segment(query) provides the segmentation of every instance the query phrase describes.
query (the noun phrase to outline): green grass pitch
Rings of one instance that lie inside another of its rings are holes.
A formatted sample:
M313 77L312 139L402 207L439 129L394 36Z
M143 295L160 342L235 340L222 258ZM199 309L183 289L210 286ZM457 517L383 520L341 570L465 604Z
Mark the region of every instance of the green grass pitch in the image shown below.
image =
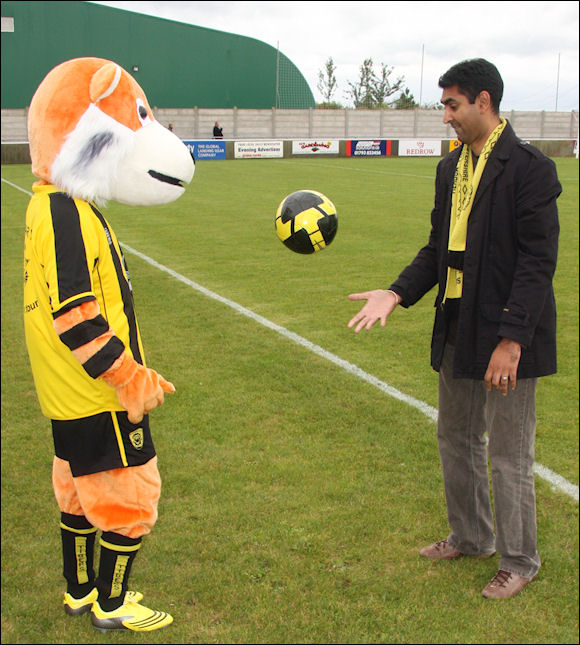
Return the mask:
M150 415L163 483L158 522L136 559L130 587L145 593L145 605L174 614L173 626L146 636L149 643L578 643L578 502L537 477L539 550L544 564L537 579L519 597L500 603L485 601L479 594L497 569L497 559L429 563L418 557L418 548L448 533L434 422L424 414L243 313L248 310L320 347L416 400L437 408L437 379L428 362L435 292L409 310L398 309L385 325L357 335L346 324L362 304L348 301L348 293L387 286L427 240L437 159L312 159L199 162L192 184L180 200L164 207L136 208L112 203L103 211L125 248L148 364L174 383L177 391ZM51 485L52 442L49 421L41 417L28 364L22 327L22 263L24 216L33 179L28 166L2 166L2 214L2 643L134 643L145 638L128 632L103 636L94 631L87 616L71 618L63 612L59 516ZM578 160L557 159L563 193L559 201L561 236L555 285L558 308L559 373L539 382L536 461L578 485ZM277 206L287 194L305 187L325 193L338 208L338 232L330 247L309 257L292 253L277 238L273 224ZM240 311L191 287L189 280L244 308ZM179 280L133 253L133 249L184 277Z

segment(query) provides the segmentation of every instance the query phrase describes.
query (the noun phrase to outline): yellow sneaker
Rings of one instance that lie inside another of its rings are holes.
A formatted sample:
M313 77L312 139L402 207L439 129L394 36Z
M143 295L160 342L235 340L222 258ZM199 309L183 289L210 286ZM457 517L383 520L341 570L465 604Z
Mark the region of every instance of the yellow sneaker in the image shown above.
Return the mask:
M111 630L127 630L139 632L148 632L163 628L169 625L173 622L173 618L169 613L152 610L137 603L125 600L124 604L115 610L108 612L102 610L97 600L92 604L91 615L92 625L100 632L107 632Z
M98 596L98 592L95 586L90 592L90 593L78 599L75 598L67 592L64 593L63 603L65 612L69 615L81 615L87 613L91 608Z
M97 599L98 595L98 591L95 586L91 591L91 592L82 598L76 599L67 592L65 592L63 601L64 609L67 614L72 616L85 614L90 610L93 604ZM129 601L134 602L140 602L143 598L143 594L139 592L127 591L125 597L125 602Z

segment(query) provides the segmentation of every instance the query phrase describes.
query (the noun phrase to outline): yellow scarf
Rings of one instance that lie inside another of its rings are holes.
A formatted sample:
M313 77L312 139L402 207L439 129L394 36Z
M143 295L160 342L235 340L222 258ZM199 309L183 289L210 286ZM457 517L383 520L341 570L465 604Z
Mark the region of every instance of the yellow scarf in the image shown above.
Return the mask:
M506 124L506 119L501 118L501 122L492 132L488 138L481 152L475 169L473 169L472 152L470 145L464 145L455 170L450 222L448 251L465 251L468 220L475 195L487 161L493 149L504 129ZM463 283L463 271L452 267L448 267L447 283L444 297L444 301L449 298L461 298Z

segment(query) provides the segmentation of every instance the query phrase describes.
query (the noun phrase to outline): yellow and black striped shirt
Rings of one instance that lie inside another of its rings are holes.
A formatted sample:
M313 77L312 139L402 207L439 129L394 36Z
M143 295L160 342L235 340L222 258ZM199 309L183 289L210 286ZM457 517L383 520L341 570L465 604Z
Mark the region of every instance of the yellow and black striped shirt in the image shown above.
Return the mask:
M140 364L145 362L139 330L134 311L130 281L125 261L114 232L96 207L80 199L73 199L52 185L33 186L33 194L26 213L24 264L24 321L26 341L39 402L44 415L54 420L71 420L111 410L122 410L113 389L97 377L109 368L125 348ZM97 301L101 314L58 336L52 321L67 311L88 301ZM82 365L71 351L106 332L110 326L115 334L98 352Z

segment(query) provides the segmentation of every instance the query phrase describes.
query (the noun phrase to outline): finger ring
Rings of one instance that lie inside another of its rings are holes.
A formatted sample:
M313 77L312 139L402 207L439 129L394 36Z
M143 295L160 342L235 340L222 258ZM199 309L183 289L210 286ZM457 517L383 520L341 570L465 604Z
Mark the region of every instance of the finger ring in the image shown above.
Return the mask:
M501 380L504 381L508 380L508 377L507 376L503 376L502 375Z

